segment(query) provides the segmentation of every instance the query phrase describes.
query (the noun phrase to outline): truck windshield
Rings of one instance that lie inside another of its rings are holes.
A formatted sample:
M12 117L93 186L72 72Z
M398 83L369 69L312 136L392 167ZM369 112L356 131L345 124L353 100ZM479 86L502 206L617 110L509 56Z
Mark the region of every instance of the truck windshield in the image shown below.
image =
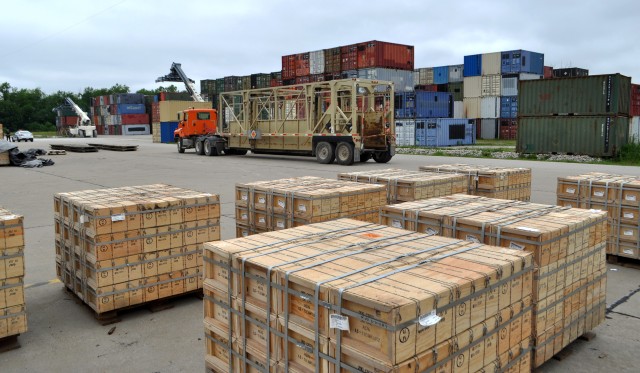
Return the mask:
M210 113L208 112L198 112L197 115L197 119L200 120L209 120L210 118Z

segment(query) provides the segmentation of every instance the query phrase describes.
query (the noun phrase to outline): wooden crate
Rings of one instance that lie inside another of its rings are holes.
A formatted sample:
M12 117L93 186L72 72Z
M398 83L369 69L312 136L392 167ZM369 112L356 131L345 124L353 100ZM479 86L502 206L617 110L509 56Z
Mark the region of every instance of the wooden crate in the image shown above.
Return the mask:
M606 275L605 256L607 236L607 221L606 212L486 198L475 196L454 195L446 197L387 206L381 210L381 223L416 231L531 252L536 265L533 289L534 319L533 333L535 345L533 354L536 367L552 356L547 356L547 349L559 349L577 338L577 330L589 331L598 324L569 324L587 313L604 300ZM545 346L542 358L537 346Z
M157 183L152 185L63 193L54 195L54 221L56 240L56 269L58 277L72 291L99 314L133 306L152 301L194 291L201 288L202 251L198 248L201 243L220 239L220 209L218 196L174 187Z
M25 267L24 262L24 238L23 217L12 213L6 209L0 208L0 338L12 336L26 332L27 328L25 305L24 286Z
M493 198L525 201L529 201L531 197L531 169L527 168L512 168L459 164L451 165L435 165L421 166L419 171L431 172L465 174L469 179L469 194Z
M482 336L486 325L511 325L509 319L517 319L513 340L503 342L502 348L505 352L531 334L530 326L524 326L521 317L531 320L532 256L526 252L425 235L349 219L331 221L224 241L204 243L205 281L205 320L213 320L218 324L226 324L231 336L253 347L270 345L269 355L273 361L262 361L264 367L276 360L281 368L299 371L313 371L317 365L322 372L336 371L331 359L338 357L353 368L369 366L390 371L395 366L422 360L425 368L435 365L433 350L441 351L438 359L454 361L450 348L454 344L469 355L476 339L482 341L482 360L474 355L473 369L485 367L485 349L499 355L498 343L486 348ZM230 321L229 314L248 314L254 316L237 318L256 325L239 325ZM266 319L277 317L278 325L266 330Z
M607 212L609 219L609 237L607 250L608 254L636 259L640 259L640 253L637 248L640 244L640 220L638 214L638 208L640 204L640 177L634 176L618 175L592 172L585 174L558 178L557 195L557 204L563 206L569 206L590 209L599 209Z
M384 170L362 171L343 173L338 173L338 179L364 183L378 184L385 185L387 189L387 203L394 203L425 199L460 193L466 193L469 189L469 182L467 177L463 175L429 173L403 170L399 169L386 169Z
M0 166L5 166L10 165L10 158L8 150L3 152L0 152Z
M271 181L263 181L236 185L236 236L241 237L252 234L279 230L341 218L350 218L363 221L377 222L377 215L380 207L386 204L386 189L380 185L366 185L359 183L312 177L300 177Z

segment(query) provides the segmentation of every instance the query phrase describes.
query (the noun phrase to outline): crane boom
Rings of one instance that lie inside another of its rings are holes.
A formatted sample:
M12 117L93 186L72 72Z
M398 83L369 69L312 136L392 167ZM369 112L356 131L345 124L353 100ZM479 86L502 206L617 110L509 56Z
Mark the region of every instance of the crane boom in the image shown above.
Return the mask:
M83 125L90 125L91 121L89 117L71 98L67 97L65 101L80 118L80 124Z
M155 82L182 82L185 84L187 92L190 94L194 101L199 102L204 102L204 100L201 96L195 89L194 85L195 81L187 77L187 76L181 68L181 64L173 62L171 66L170 73L167 75L157 78Z

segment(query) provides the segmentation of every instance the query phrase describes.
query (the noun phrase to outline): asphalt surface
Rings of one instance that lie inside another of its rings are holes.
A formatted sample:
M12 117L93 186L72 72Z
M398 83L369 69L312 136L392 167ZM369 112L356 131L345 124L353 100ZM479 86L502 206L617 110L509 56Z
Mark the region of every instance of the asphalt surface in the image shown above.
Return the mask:
M0 205L25 217L26 296L29 331L19 337L22 348L0 354L0 372L202 372L204 368L204 349L201 300L191 297L178 300L173 308L154 313L141 309L124 314L121 322L111 326L100 325L89 310L64 291L64 286L56 280L53 215L53 194L57 192L162 183L221 195L222 208L221 231L224 240L235 236L234 205L234 183L310 175L335 178L338 172L390 168L417 170L420 165L463 163L502 166L531 167L533 172L532 202L554 204L557 177L593 171L599 171L640 176L640 167L461 158L397 155L387 164L377 164L373 161L349 167L317 164L313 158L257 155L212 157L198 156L191 150L179 155L174 145L152 143L150 136L122 137L104 136L97 139L37 139L32 143L20 143L20 149L35 147L48 149L50 144L72 144L101 143L140 146L136 152L118 152L102 150L95 153L71 153L47 156L57 162L54 166L32 169L0 166ZM545 372L637 372L640 362L640 269L609 265L607 304L609 308L606 321L595 330L597 337L589 342L579 340L568 347L572 353L561 361L551 360L538 370Z

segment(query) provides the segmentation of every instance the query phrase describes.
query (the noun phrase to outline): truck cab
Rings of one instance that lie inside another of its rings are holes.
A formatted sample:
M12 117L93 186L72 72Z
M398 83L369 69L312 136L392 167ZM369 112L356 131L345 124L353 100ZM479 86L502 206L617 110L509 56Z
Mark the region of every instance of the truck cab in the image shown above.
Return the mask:
M197 154L202 154L213 155L222 153L225 146L225 141L221 138L217 132L217 113L215 109L195 108L188 109L177 113L178 127L174 132L174 136L178 149L178 153L183 153L186 149L195 148Z

